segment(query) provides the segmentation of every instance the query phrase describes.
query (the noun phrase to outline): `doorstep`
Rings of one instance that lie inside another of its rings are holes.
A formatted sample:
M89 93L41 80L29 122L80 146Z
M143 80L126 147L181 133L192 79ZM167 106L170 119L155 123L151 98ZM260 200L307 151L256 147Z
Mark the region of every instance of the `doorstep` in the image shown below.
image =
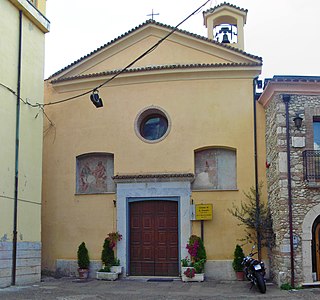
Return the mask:
M126 281L135 281L148 282L167 281L177 281L177 280L181 281L181 278L179 277L161 276L127 276L122 278L121 279L121 280Z
M304 288L320 288L320 281L315 281L317 282L307 283L303 283L302 286Z

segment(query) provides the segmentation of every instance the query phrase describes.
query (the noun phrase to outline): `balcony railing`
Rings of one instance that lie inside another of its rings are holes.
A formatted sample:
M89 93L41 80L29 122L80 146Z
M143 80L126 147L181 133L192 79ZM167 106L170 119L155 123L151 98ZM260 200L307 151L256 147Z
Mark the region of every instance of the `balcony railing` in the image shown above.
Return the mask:
M319 181L320 183L320 150L306 150L304 151L303 152L304 174L304 179L310 182L314 182Z

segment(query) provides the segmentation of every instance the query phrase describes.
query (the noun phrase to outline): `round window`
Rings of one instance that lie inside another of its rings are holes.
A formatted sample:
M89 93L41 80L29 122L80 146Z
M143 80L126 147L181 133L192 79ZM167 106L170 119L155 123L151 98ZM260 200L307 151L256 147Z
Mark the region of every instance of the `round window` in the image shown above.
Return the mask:
M153 115L149 115L142 120L140 127L140 133L142 137L148 140L157 140L161 138L166 132L168 128L168 122L166 118L162 115L158 114L151 114Z
M169 133L170 125L170 121L167 115L163 110L159 108L152 107L144 110L139 113L136 119L135 124L135 129L136 133L140 138L146 142L151 142L149 143L161 141Z

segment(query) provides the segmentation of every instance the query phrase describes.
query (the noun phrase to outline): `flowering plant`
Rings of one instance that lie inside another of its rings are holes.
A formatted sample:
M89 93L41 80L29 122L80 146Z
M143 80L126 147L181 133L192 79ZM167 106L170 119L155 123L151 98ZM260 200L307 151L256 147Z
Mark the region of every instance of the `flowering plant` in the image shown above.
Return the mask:
M122 239L122 235L117 231L115 232L113 232L109 233L107 238L110 242L109 241L109 246L112 250L116 245L116 243Z
M197 240L191 240L191 237L189 241L189 242L186 246L187 250L188 248L188 253L189 253L192 259L192 260L196 260L195 259L197 256L199 245L199 241Z
M187 244L186 247L191 257L191 261L194 267L196 267L195 270L196 273L202 273L204 268L204 265L206 261L206 253L205 248L203 244L203 242L201 238L195 235L191 235Z
M187 268L187 269L184 273L185 276L189 278L193 278L195 275L195 269L193 268Z
M115 261L114 248L116 245L116 243L122 239L122 235L117 231L118 232L112 232L108 234L104 241L103 248L101 255L101 259L103 263L104 266L107 267L111 266Z

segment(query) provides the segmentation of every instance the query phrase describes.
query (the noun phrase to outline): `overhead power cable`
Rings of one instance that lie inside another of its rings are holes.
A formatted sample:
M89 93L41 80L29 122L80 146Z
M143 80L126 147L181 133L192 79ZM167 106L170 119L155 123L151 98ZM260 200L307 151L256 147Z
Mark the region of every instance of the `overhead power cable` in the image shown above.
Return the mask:
M24 104L34 108L38 107L43 113L46 118L50 124L50 126L54 126L54 123L53 123L45 112L43 106L43 104L38 104L40 103L33 104L28 101L28 99L24 99L21 97L19 97L19 100L24 103ZM13 94L13 95L18 96L16 91L13 90L13 89L6 85L0 82L0 86L1 86ZM38 112L35 117L36 118L38 117L39 113L40 112Z
M156 43L126 66L110 78L94 88L87 91L74 96L69 97L64 99L53 102L50 102L42 105L44 106L42 107L46 106L58 104L73 100L78 98L89 94L96 91L113 80L117 77L124 72L138 61L153 51L164 41L170 36L177 30L179 26L189 19L192 16L198 13L207 3L211 1L212 0L207 0L206 2L199 7L193 12L184 19L178 24L166 35Z

